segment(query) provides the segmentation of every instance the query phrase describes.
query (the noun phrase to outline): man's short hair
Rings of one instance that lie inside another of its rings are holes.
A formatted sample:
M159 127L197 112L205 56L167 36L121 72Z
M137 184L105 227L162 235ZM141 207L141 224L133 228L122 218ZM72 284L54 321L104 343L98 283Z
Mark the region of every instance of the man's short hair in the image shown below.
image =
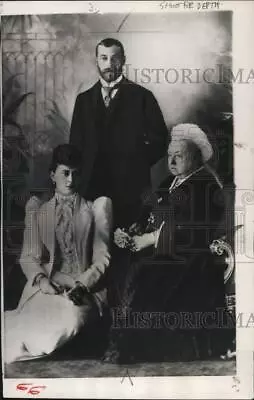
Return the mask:
M125 58L125 54L123 45L122 44L119 40L112 38L106 38L102 40L96 45L96 58L98 54L98 47L101 45L107 47L111 47L115 45L116 46L120 48L122 58Z

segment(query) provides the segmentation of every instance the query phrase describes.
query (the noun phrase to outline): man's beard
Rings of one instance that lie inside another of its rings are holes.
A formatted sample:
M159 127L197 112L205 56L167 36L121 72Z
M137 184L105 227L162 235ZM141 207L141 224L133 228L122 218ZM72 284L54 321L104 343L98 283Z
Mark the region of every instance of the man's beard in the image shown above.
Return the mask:
M98 71L100 75L106 82L110 82L114 81L120 76L122 72L122 68L102 70L97 65Z

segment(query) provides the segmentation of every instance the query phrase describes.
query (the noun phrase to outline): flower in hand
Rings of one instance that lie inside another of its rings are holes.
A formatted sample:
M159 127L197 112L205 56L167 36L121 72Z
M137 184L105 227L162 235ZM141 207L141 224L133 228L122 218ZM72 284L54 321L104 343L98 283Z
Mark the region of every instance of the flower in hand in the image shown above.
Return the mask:
M133 242L132 237L123 229L119 228L118 227L114 233L114 241L117 246L121 248L133 249Z

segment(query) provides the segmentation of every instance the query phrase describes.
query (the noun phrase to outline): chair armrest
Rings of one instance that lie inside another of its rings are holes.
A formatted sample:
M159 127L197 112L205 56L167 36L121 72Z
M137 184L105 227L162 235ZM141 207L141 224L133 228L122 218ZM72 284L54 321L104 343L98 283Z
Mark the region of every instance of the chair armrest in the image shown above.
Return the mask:
M231 245L224 240L224 238L214 239L213 241L210 245L210 251L214 254L225 257L225 262L227 265L224 272L224 283L226 284L232 275L233 272L235 267L235 259L233 250Z

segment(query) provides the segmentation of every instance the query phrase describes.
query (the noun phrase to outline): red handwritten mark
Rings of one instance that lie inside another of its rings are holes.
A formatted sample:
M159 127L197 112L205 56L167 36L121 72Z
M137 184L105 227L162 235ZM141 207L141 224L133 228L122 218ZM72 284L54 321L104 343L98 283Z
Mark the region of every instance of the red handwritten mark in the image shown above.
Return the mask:
M28 387L34 384L31 383L21 383L17 385L16 388L18 390L23 391L28 390Z
M46 386L41 385L39 386L33 386L33 383L21 383L16 386L17 391L18 390L23 391L27 391L27 394L36 395L41 393L41 390L46 389Z
M46 388L46 386L34 386L30 388L28 392L28 394L36 395L41 393L41 390Z

